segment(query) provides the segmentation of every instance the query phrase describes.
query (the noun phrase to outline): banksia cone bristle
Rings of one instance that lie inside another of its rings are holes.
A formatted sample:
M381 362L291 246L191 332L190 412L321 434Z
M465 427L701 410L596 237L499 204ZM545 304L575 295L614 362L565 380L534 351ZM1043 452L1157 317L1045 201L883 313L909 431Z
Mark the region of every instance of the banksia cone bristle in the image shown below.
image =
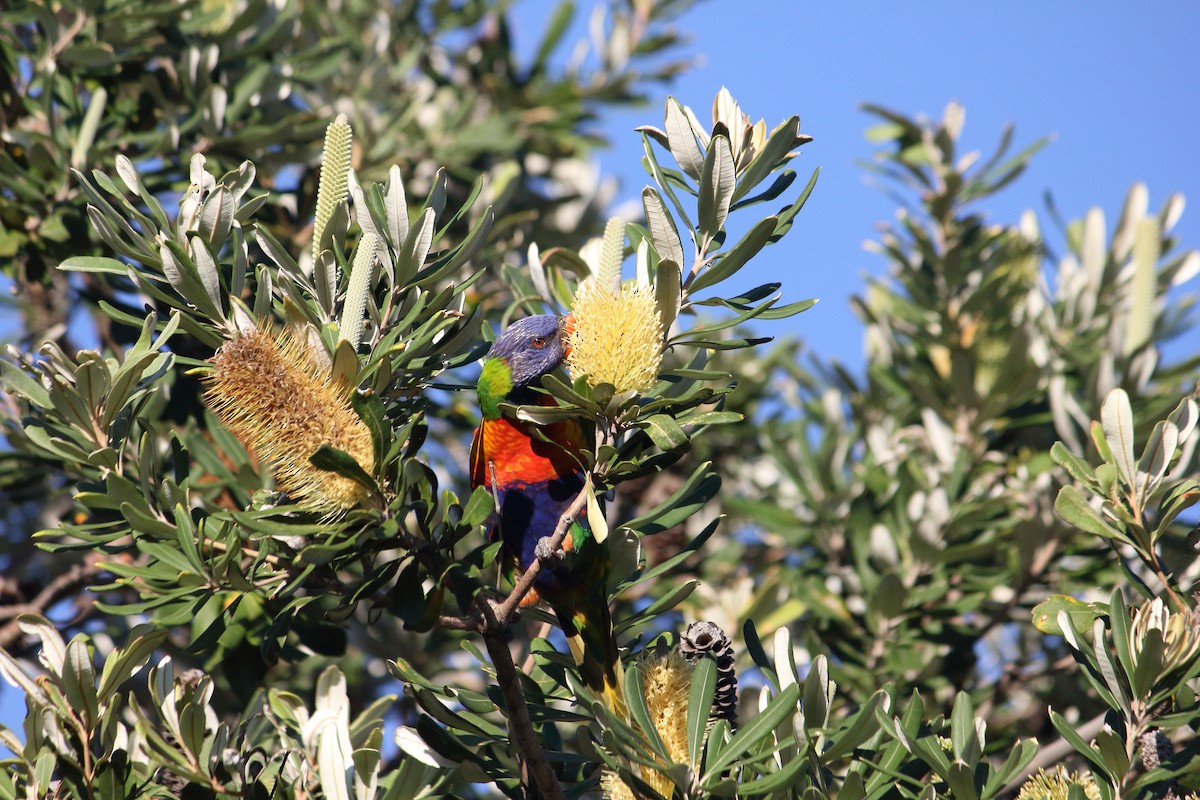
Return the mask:
M662 358L662 329L653 287L631 286L615 288L590 277L579 286L572 305L573 325L567 340L569 351L567 357L568 370L573 380L585 374L590 385L611 384L619 394L628 391L645 392L655 384Z
M211 360L214 369L205 379L208 385L205 395L207 402L228 429L244 445L270 466L278 488L299 504L328 512L342 511L360 504L368 493L363 486L336 473L318 469L308 460L324 444L349 453L368 475L374 472L374 454L370 432L348 403L348 388L330 380L328 373L314 364L303 336L285 335L278 337L262 329L254 329L225 344Z
M732 644L728 636L715 623L706 621L691 623L680 638L679 649L684 658L693 664L705 654L709 654L715 659L717 666L717 678L710 718L714 720L725 719L735 730L737 725L737 690L738 686Z

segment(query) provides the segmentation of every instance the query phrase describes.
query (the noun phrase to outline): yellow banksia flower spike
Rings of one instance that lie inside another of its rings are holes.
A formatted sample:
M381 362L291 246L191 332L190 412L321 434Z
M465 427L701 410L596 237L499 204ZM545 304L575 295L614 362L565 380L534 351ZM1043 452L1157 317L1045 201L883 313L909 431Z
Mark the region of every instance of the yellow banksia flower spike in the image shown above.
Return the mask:
M644 659L636 666L642 672L643 692L650 718L673 764L690 762L687 735L687 712L694 666L676 649L663 656ZM662 770L645 767L641 768L641 779L663 797L671 797L676 786L667 773L671 764L664 764ZM605 769L601 782L605 800L624 800L638 796L613 772Z
M601 283L597 278L588 278L578 288L572 306L572 322L569 329L567 364L569 373L574 380L586 374L589 385L594 387L602 383L612 384L618 394L629 391L645 392L654 385L661 364L663 333L653 287L629 285L617 288Z
M320 244L323 233L338 204L345 200L348 194L348 179L352 156L352 130L345 114L339 114L328 127L323 146L321 171L319 179L312 243L312 257L315 262L320 253Z
M206 377L206 399L210 407L235 437L269 466L278 488L299 504L334 515L361 504L370 492L358 483L331 471L321 470L311 464L310 457L324 444L350 454L368 475L374 472L375 461L371 433L349 404L349 387L334 381L311 357L305 336L289 333L279 336L260 328L243 333L223 346L211 360L214 369Z
M1069 773L1060 765L1049 771L1042 770L1025 781L1017 796L1017 800L1066 800L1072 785L1081 786L1088 800L1100 800L1101 795L1094 779L1089 773Z

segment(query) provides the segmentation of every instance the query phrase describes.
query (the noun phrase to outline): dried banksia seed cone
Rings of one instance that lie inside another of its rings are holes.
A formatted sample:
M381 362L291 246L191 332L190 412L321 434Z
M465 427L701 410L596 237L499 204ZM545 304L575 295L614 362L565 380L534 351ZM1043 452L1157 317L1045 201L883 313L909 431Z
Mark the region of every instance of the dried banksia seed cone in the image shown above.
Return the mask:
M694 663L705 654L709 654L715 659L717 666L717 678L714 693L714 700L710 716L713 720L724 719L736 730L737 700L737 678L731 640L716 623L706 621L691 623L680 638L679 651L689 662Z
M1160 766L1174 755L1174 746L1170 739L1159 729L1153 729L1147 731L1140 736L1139 740L1141 761L1147 772ZM1178 796L1178 781L1173 778L1168 782L1167 790L1163 800L1175 800Z
M360 504L369 493L365 487L336 473L317 469L309 459L324 444L350 454L368 475L374 472L373 444L369 430L353 410L348 402L349 388L331 380L327 371L315 365L302 336L285 335L278 337L262 329L254 329L225 344L212 359L213 370L207 377L206 401L232 434L270 467L278 488L302 505L334 514Z

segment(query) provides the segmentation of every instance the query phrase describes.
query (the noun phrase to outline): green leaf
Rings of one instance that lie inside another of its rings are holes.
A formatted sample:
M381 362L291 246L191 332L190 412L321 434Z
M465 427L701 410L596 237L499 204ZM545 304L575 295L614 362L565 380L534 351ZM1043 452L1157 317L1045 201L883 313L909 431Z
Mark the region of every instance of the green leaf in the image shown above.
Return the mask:
M1066 470L1071 477L1077 481L1093 486L1097 483L1095 474L1087 462L1070 452L1062 442L1055 442L1050 451L1051 458Z
M765 178L784 158L796 143L797 134L799 129L799 118L794 114L774 130L762 150L747 167L740 179L733 197L735 202L743 198Z
M671 417L665 414L657 414L639 423L639 427L643 428L648 433L655 445L664 451L668 451L683 447L688 444L689 440L687 435L679 424Z
M687 714L687 728L689 761L694 770L699 770L713 701L717 675L717 666L715 660L710 655L706 654L695 663L690 689Z
M93 273L102 273L126 276L131 268L129 265L116 259L107 257L79 256L72 256L59 263L58 268L64 271L73 271Z
M679 267L685 263L682 242L673 218L665 207L659 194L651 186L643 189L642 196L649 236L660 259L673 261Z
M711 138L700 178L698 201L698 229L701 236L701 250L707 253L707 246L724 227L735 186L735 166L728 138L723 135L718 135Z
M1134 432L1132 412L1128 395L1121 389L1115 389L1106 396L1101 408L1101 425L1105 437L1114 454L1114 462L1120 471L1126 485L1133 486L1136 474L1136 464L1134 456Z
M375 493L380 495L380 489L374 479L366 473L354 458L348 453L323 443L312 455L309 460L312 465L320 470L334 472L357 483Z
M23 396L33 405L43 409L49 409L52 405L49 393L41 384L27 373L19 366L5 359L0 359L0 382L6 387L9 392Z
M791 684L771 700L767 707L754 717L735 734L725 747L706 761L705 768L706 772L702 782L706 783L719 775L728 766L751 749L760 746L765 739L770 736L783 720L796 712L801 690L799 684Z
M1086 531L1105 538L1127 541L1127 537L1100 516L1076 487L1067 485L1061 489L1055 501L1055 510L1062 519L1072 525Z
M706 160L697 142L697 136L680 104L672 97L667 99L664 125L672 155L684 173L695 180L700 180Z
M1091 627L1095 619L1107 613L1107 607L1097 603L1088 603L1067 595L1054 594L1034 607L1032 611L1033 624L1041 632L1050 635L1062 635L1062 631L1058 623L1058 615L1060 611L1067 613L1076 630L1085 630Z
M696 277L688 286L689 293L696 292L722 281L736 273L767 244L771 242L779 218L772 216L761 220L737 242L733 248L719 257Z

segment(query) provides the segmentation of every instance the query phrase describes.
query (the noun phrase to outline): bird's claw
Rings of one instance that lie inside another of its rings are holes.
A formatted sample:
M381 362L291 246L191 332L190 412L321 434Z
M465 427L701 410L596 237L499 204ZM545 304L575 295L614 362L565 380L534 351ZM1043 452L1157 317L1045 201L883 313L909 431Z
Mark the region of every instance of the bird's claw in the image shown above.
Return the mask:
M563 562L566 557L566 552L560 545L555 549L551 549L552 543L552 537L543 537L535 544L535 556L541 561L552 567Z

